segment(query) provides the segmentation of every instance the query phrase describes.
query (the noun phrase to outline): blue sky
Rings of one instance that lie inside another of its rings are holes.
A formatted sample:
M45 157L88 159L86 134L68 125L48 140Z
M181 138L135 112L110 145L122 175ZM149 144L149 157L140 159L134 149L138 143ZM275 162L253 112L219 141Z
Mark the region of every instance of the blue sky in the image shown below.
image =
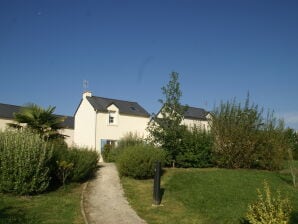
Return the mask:
M240 101L244 100L249 90L252 102L267 109L275 110L277 116L283 117L289 126L298 129L298 1L282 0L175 0L143 1L111 0L107 1L95 0L0 0L0 73L1 79L0 102L18 105L33 102L45 107L50 105L55 106L58 114L73 115L80 101L83 90L83 80L89 80L89 89L93 95L135 101L139 102L150 113L159 111L160 105L157 100L162 98L161 87L168 83L170 72L175 71L179 73L182 93L182 103L211 110L222 100L229 100L235 97Z

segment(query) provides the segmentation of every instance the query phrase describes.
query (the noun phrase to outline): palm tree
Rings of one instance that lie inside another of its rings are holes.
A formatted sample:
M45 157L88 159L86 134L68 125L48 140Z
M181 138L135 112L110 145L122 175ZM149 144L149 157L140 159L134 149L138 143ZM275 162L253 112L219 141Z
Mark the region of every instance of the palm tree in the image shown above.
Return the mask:
M47 139L51 139L64 138L65 136L59 133L59 130L62 129L62 123L65 119L65 117L55 115L53 113L56 108L50 106L46 109L43 108L35 104L31 103L24 107L18 112L14 114L14 121L17 123L13 123L7 124L11 127L19 129L26 127L40 134L43 138Z

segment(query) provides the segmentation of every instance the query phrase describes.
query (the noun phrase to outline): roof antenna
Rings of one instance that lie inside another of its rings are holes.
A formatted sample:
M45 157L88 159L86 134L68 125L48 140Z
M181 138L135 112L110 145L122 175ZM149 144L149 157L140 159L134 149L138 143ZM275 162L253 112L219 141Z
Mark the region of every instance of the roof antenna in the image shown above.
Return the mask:
M84 92L87 92L88 91L88 87L89 83L88 80L83 80L83 86Z

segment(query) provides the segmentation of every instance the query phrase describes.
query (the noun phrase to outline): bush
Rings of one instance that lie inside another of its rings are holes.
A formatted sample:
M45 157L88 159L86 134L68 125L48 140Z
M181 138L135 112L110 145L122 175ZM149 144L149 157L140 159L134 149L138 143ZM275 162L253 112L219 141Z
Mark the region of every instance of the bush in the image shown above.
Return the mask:
M93 175L96 170L98 161L99 159L99 155L96 151L87 149L88 148L81 148L74 147L70 148L58 148L54 149L54 153L52 161L52 174L54 178L54 181L53 185L58 184L56 182L62 178L59 175L61 169L58 165L61 163L73 164L71 170L69 170L68 181L73 182L81 182L87 179Z
M48 164L52 156L52 149L48 147L46 142L40 138L40 136L27 130L21 131L22 130L0 132L0 191L13 193L22 195L27 194L35 194L43 192L48 188L50 181L49 169Z
M257 141L255 146L256 150L255 155L254 153L255 159L252 167L269 170L279 170L283 168L284 162L288 157L287 149L290 147L285 136L282 128L276 128L278 127L270 128L270 127L260 131L256 137Z
M119 172L121 176L125 176L132 177L136 179L144 179L153 177L155 172L154 169L156 161L161 161L162 165L165 162L166 154L164 150L156 148L152 146L148 145L136 145L134 146L130 146L124 149L122 153L119 156L117 160L117 165Z
M272 197L270 189L267 183L264 181L264 193L263 195L259 189L257 189L258 196L258 200L254 203L248 206L247 219L251 224L285 224L289 223L290 215L291 211L291 207L288 199L282 199L279 191L276 198Z
M131 146L140 145L144 144L144 139L143 139L136 133L128 132L130 133L127 133L124 137L120 139L117 145L117 148L123 148L121 149Z
M76 147L69 149L70 154L73 159L71 162L75 164L74 165L71 177L71 181L76 182L80 182L85 180L89 178L93 175L96 170L99 158L99 154L96 151L87 149L88 148L74 148Z
M191 167L208 167L212 166L212 157L211 152L213 143L211 134L196 127L194 127L190 130L185 130L181 141L181 147L178 154L176 158L176 167L182 167L186 168Z
M244 106L243 106L235 101L223 103L212 112L212 119L210 123L212 135L214 136L214 146L212 151L214 160L218 166L228 168L255 168L273 170L281 168L290 142L286 140L283 122L274 118L273 114L270 112L264 120L263 115L263 110L258 109L258 106L254 104L250 105L248 97Z
M118 156L122 153L124 149L130 146L140 145L145 144L143 139L136 134L138 133L134 133L130 132L129 133L119 140L116 147L114 147L111 145L107 144L104 146L104 150L102 153L103 158L105 162L116 162Z

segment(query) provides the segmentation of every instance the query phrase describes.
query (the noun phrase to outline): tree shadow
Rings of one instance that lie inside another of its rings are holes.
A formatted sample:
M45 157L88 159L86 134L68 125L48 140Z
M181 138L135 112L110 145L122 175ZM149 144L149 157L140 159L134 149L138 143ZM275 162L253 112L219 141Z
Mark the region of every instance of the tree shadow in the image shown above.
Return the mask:
M276 174L278 175L278 177L284 182L289 185L293 186L293 180L290 173L288 172L280 172Z
M0 209L0 224L21 224L19 223L26 224L35 224L40 223L38 220L30 218L27 217L25 213L22 209L10 206L8 206Z
M162 202L165 191L165 188L161 188L160 191L160 201Z
M291 213L290 222L288 223L293 224L297 224L298 222L298 211L295 211Z
M239 221L240 224L249 224L249 221L245 218L241 218Z

